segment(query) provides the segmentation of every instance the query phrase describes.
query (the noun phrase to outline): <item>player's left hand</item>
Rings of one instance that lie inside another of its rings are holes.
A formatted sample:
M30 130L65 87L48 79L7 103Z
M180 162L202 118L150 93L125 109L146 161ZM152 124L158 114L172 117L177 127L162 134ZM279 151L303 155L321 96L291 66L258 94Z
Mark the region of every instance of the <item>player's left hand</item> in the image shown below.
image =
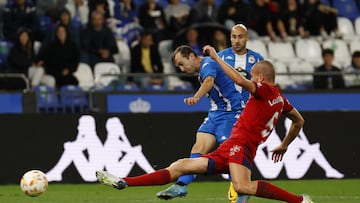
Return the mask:
M272 159L274 162L275 163L280 162L278 161L282 161L284 155L287 150L287 147L284 147L281 145L277 147L270 151L270 152L274 153L272 155Z

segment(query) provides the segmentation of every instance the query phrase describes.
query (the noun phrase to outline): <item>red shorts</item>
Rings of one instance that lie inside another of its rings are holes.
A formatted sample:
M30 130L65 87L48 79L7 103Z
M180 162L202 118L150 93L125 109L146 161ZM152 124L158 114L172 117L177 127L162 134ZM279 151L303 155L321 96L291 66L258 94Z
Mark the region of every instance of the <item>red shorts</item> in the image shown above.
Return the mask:
M234 128L231 137L223 143L214 151L202 156L213 160L209 160L208 172L209 174L220 173L225 173L229 172L229 163L235 163L243 165L251 170L258 146L258 142L252 140L250 135L243 135L245 134L240 135L237 128ZM211 162L215 164L214 166L211 166Z

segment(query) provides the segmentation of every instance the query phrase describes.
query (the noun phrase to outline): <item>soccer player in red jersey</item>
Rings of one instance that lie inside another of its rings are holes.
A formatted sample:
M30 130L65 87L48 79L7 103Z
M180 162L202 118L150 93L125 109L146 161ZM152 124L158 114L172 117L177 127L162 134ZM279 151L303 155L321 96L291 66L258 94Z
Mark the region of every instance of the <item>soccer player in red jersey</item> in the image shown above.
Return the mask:
M216 150L201 157L180 159L174 162L168 167L149 174L133 177L120 178L108 173L105 171L97 171L96 175L99 181L104 184L119 189L123 189L128 186L163 185L175 180L181 175L194 173L210 175L220 173L230 172L232 182L236 191L240 194L244 194L271 199L279 200L291 203L311 203L312 201L308 195L295 195L266 181L261 180L251 181L251 170L258 145L265 141L271 133L275 126L281 114L289 118L292 122L290 129L280 145L272 150L272 159L275 163L281 161L289 145L295 138L304 124L304 120L301 115L280 92L274 83L275 79L275 72L272 64L267 61L260 61L255 64L251 71L251 80L246 79L218 56L214 48L210 46L206 46L202 49L219 64L229 78L249 91L251 96L244 109L240 117L233 128L230 138L220 145Z

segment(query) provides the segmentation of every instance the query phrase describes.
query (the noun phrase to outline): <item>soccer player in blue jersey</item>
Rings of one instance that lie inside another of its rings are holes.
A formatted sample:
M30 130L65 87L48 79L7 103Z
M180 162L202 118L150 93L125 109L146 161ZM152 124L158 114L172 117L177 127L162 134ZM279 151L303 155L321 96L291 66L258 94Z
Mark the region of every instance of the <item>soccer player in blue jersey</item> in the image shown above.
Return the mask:
M264 60L263 56L257 52L246 48L247 41L249 40L246 26L242 24L237 24L232 27L230 35L231 47L230 47L219 52L218 55L226 62L245 77L246 79L251 80L250 71L256 62ZM230 186L228 192L228 199L231 203L235 203L238 196L236 192L233 187L232 183L230 181ZM249 99L250 94L247 90L240 86L236 84L236 89L241 93L245 102ZM245 199L248 197L241 197L238 202L240 202L240 199Z
M172 60L175 66L179 68L183 72L190 73L188 74L198 73L201 86L194 95L194 96L184 99L184 103L188 105L195 105L203 96L207 96L211 105L207 116L202 124L199 128L196 135L196 141L191 151L190 158L195 158L207 153L215 147L217 143L221 143L229 137L233 126L245 105L245 101L242 99L242 95L236 90L235 83L227 77L218 64L214 60L209 57L198 56L190 46L182 45L175 50L172 56ZM185 196L187 192L186 186L195 179L195 175L186 175L180 177L177 182L168 189L158 192L157 196L162 199L172 199L170 198Z
M231 28L230 39L232 47L222 50L218 55L229 64L249 79L250 79L250 70L255 63L263 59L263 57L258 53L246 48L246 44L248 40L248 35L247 28L242 24L237 24ZM211 113L211 117L205 118L204 124L199 128L196 141L192 149L190 157L194 158L209 152L217 143L221 143L229 137L230 131L229 128L223 132L219 131L214 131L207 133L203 130L212 124L214 119L215 123L219 119L224 119L225 117L214 118L215 113ZM195 176L189 175L179 177L177 183L162 191L157 194L159 198L166 199L170 199L175 197L184 196L187 194L186 186L194 180ZM235 84L237 92L242 94L244 103L246 103L249 96L249 92L241 87ZM230 202L236 202L237 195L231 183L228 194L228 198ZM226 121L228 126L232 125L235 120L232 118ZM191 105L194 99L188 98L185 102L190 102ZM206 122L210 118L210 122ZM214 138L222 138L219 140ZM241 197L245 199L248 197ZM186 72L188 71L184 70L182 71ZM210 127L214 129L214 126Z
M263 56L261 54L250 49L247 49L246 46L248 39L248 34L246 26L242 24L237 24L231 29L230 40L232 46L219 52L218 54L222 59L239 72L247 79L251 79L250 72L255 63L259 61L264 60ZM248 91L237 85L237 90L241 92L245 101L248 100L250 95Z

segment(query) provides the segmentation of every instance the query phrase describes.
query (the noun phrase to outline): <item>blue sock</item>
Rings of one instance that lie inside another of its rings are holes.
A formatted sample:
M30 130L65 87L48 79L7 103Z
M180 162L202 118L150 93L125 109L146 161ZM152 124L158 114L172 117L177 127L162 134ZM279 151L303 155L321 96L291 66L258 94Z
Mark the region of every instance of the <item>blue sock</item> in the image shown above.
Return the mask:
M177 181L177 184L182 185L182 186L190 184L196 177L196 175L194 174L190 174L192 175L184 175L179 177ZM191 158L196 158L201 156L203 154L197 153L193 153L195 154L191 154L190 157Z
M247 203L250 197L250 195L238 194L237 200L236 203Z

